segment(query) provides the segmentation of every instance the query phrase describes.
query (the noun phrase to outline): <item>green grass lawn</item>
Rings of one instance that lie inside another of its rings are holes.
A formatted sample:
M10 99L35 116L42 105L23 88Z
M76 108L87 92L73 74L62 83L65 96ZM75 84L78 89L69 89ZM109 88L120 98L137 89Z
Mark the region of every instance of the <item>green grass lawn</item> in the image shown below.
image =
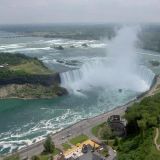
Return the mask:
M52 72L41 64L40 62L32 60L32 61L27 62L17 65L8 67L11 69L9 70L18 71L22 71L26 73L33 74L51 74Z
M64 150L67 150L71 148L71 147L67 142L62 144Z
M49 156L50 155L41 155L39 156L40 160L48 160Z
M3 68L0 68L0 78L8 78L12 77L19 76L37 75L44 75L53 74L54 72L52 71L44 65L42 61L41 61L36 58L29 57L22 54L20 54L0 53L0 64L4 66Z
M87 135L82 134L74 138L70 139L70 143L74 145L79 144L77 143L81 143L89 139Z

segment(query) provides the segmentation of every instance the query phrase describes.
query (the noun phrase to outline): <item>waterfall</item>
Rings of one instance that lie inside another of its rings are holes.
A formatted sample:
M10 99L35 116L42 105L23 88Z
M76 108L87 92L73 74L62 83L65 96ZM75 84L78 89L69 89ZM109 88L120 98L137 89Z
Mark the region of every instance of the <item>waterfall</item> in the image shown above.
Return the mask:
M153 82L155 75L155 73L152 73L154 72L145 66L141 65L139 71L138 69L138 73L137 73L139 77L141 77L145 82L147 86L148 86L146 90L150 89L151 86Z
M139 58L136 53L136 49L134 44L137 38L136 35L137 29L133 28L126 27L119 30L116 37L111 41L107 49L108 51L106 57L100 58L95 59L97 60L90 61L82 65L79 69L73 70L60 74L61 80L61 85L66 88L71 92L86 91L97 88L103 88L107 89L109 87L117 89L124 89L133 91L138 92L142 92L147 91L150 87L154 78L154 73L149 69L145 66L139 64Z
M127 71L122 71L116 68L110 66L110 63L106 60L100 60L96 61L90 62L89 63L82 65L81 69L71 70L60 74L61 81L61 85L66 88L71 92L84 91L90 90L95 88L98 87L104 88L111 87L117 89L123 89L132 90L138 92L142 92L147 91L150 87L154 78L155 74L149 69L145 66L141 65L136 66L135 70L131 72Z

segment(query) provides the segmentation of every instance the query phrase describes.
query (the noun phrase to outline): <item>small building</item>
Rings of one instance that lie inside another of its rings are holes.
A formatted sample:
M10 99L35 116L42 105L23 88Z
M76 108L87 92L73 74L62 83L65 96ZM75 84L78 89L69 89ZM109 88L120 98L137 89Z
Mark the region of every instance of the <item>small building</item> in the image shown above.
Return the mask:
M84 147L88 149L85 149L85 153L81 154L80 156L76 157L73 156L67 159L63 159L66 160L105 160L105 157L104 157L97 152L95 151L94 153L91 146L89 145L87 145Z
M123 121L120 115L113 115L109 117L107 121L107 123L110 127L112 131L115 136L125 136L126 134L126 127L125 129L126 125L126 121L124 119Z
M113 122L120 122L121 120L121 119L120 115L113 115L109 117L108 120L108 121Z
M72 148L67 151L64 152L64 160L103 160L106 158L104 157L97 152L96 153L96 148L97 150L100 146L99 144L94 141L90 140L87 140L83 142L84 143L79 144L76 146Z

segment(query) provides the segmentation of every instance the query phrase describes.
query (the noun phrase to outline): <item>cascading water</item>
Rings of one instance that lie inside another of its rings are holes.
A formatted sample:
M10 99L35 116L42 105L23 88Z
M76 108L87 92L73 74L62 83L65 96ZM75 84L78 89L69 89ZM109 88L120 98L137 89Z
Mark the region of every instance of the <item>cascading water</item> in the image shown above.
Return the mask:
M68 71L60 74L61 80L61 85L66 88L71 92L74 93L91 90L97 87L100 88L106 88L110 87L116 89L122 89L129 90L137 92L143 92L149 89L155 76L153 72L145 66L139 65L139 58L136 53L134 43L136 40L136 29L126 27L120 30L117 35L111 42L107 49L107 53L106 57L99 58L82 65L79 69L73 70Z

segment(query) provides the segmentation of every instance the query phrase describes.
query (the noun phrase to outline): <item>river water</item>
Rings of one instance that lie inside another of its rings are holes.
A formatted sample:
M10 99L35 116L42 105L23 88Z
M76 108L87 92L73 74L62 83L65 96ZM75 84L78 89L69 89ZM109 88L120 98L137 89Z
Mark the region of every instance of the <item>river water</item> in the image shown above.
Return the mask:
M86 39L83 35L80 40L73 37L57 37L53 38L33 37L29 36L23 37L16 37L17 35L16 31L8 32L0 31L0 52L9 52L13 53L17 52L28 55L28 56L37 57L41 60L51 69L61 73L61 79L63 76L63 86L67 88L70 92L70 94L66 96L47 100L26 100L10 99L0 100L0 154L11 152L36 142L44 138L49 133L54 133L85 118L91 117L110 110L131 100L147 89L146 85L149 86L154 75L151 71L158 73L159 67L154 68L149 64L149 60L160 59L159 54L147 51L137 50L136 53L138 55L139 65L143 65L143 70L138 74L142 74L139 79L127 79L128 81L132 81L133 83L126 84L126 81L120 81L122 75L118 75L120 80L115 82L111 85L103 85L110 76L112 72L106 77L102 76L104 72L98 73L104 69L109 62L110 57L106 54L108 46L111 42L104 37L102 38L94 38L86 36ZM53 47L59 45L64 46L64 50L57 50ZM139 91L135 83L140 83L139 88L146 82L147 83ZM84 32L84 27L78 28L78 32ZM115 87L111 86L118 82L122 82ZM75 34L77 33L76 27L74 30ZM91 73L92 67L95 72ZM100 32L101 30L97 28L97 32ZM76 77L79 75L79 82ZM86 74L90 75L86 79ZM109 80L106 84L111 84ZM128 87L124 87L124 82ZM101 80L105 78L105 82ZM64 28L60 31L63 32ZM83 45L87 43L87 46ZM88 89L87 86L91 86ZM122 88L122 91L118 90ZM126 73L128 73L128 69Z

